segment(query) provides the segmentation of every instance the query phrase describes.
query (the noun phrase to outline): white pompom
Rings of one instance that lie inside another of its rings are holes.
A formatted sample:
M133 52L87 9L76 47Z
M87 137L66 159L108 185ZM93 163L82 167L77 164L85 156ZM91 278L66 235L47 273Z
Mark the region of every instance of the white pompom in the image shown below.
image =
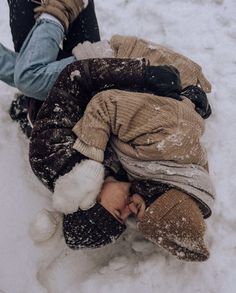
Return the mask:
M60 219L62 219L62 216L55 212L51 212L45 209L43 209L38 213L36 217L30 225L29 229L29 233L31 238L34 242L43 242L48 240L53 236L57 229Z

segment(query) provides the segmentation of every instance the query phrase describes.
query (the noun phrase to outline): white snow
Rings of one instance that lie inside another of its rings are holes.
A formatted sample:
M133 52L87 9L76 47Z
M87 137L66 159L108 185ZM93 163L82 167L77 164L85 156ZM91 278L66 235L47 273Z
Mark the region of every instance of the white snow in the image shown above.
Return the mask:
M71 73L70 77L71 81L75 81L74 80L77 76L79 78L81 75L79 70L76 70L72 72Z
M95 0L102 37L108 39L115 33L140 36L160 44L169 46L173 49L186 55L201 64L206 75L213 84L213 92L209 97L213 110L212 117L208 120L204 140L209 156L210 172L217 191L217 198L213 215L208 221L207 241L211 252L210 260L201 264L180 262L160 249L144 240L135 229L135 222L130 220L128 230L121 239L113 245L97 250L73 251L66 248L59 232L56 239L37 246L29 239L28 227L37 212L50 205L49 191L39 182L31 171L28 161L28 142L19 129L17 124L12 122L7 112L15 90L0 82L0 184L1 188L0 203L0 292L11 293L39 293L43 292L62 293L121 293L158 293L162 292L175 293L201 293L205 292L220 293L236 293L235 269L236 265L236 198L235 194L236 186L236 132L236 53L236 4L235 0L119 0ZM12 47L11 38L8 25L8 14L7 1L0 1L0 40L4 45Z
M32 240L37 243L38 242L44 242L50 239L54 234L59 226L62 222L62 214L44 209L42 209L36 216L30 224L29 227L29 234Z

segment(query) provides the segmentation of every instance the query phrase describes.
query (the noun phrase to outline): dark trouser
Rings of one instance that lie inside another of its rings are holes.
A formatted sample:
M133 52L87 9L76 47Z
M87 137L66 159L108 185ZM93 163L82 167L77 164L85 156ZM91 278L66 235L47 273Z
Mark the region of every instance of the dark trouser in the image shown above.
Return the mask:
M59 51L58 59L66 58L72 55L72 50L78 43L82 43L85 41L96 42L100 40L100 35L93 0L89 0L89 4L81 13L71 26L67 35L63 43L63 50ZM9 5L10 17L10 25L15 51L19 52L24 41L28 34L32 28L35 22L33 9L39 5L32 2L29 0L7 0ZM30 98L29 101L28 111L31 122L33 123L40 108L43 102Z
M73 23L70 28L65 40L63 44L63 54L66 58L71 55L71 51L74 46L85 41L96 42L100 40L99 30L94 7L94 1L90 0L88 6L83 10L79 16ZM8 0L9 7L10 13L10 24L11 30L15 51L19 52L22 45L29 32L33 26L35 22L33 9L38 5L34 3L29 0Z

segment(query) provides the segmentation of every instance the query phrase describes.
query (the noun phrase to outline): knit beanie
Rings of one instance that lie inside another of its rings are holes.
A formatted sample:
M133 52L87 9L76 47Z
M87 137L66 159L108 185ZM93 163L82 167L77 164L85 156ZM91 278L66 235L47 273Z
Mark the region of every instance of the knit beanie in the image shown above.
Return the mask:
M92 248L98 248L106 245L112 243L119 238L126 228L126 225L122 224L106 210L103 206L98 203L96 203L93 207L87 210L83 210L79 209L76 213L65 215L63 221L63 230L64 236L66 243L71 249Z
M146 210L143 217L138 224L138 229L143 233L144 237L168 251L179 259L187 261L204 261L208 259L209 253L204 243L204 239L205 225L202 213L194 200L188 195L176 189L170 189L152 203Z

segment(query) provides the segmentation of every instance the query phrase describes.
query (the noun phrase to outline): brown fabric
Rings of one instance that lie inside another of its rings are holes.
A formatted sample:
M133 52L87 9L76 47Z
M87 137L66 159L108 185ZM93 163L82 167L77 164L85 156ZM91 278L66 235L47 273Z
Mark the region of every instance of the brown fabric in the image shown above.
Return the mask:
M180 191L175 189L171 189L155 200L145 212L143 217L138 224L138 229L143 233L144 237L168 251L173 255L182 260L191 261L204 261L208 259L209 253L204 242L205 225L203 217L196 203L191 198L191 197Z
M135 37L115 35L110 41L110 44L115 53L115 58L143 58L148 59L151 65L171 65L175 67L179 70L182 84L183 89L184 88L190 85L200 85L203 90L207 93L211 92L211 85L210 83L203 74L200 66L196 63L190 59L186 57L181 54L177 53L166 47L157 44L151 43L145 40Z
M120 88L130 90L142 89L144 86L144 81L145 63L139 60L119 59L89 59L72 63L65 68L60 75L42 106L37 116L32 133L29 152L30 163L34 173L50 190L54 190L54 185L58 177L70 172L73 167L85 157L76 151L73 147L76 137L72 131L73 127L82 116L85 108L94 94L106 88Z
M116 90L109 90L97 94L88 105L83 117L74 127L73 131L78 137L77 141L73 147L88 157L99 160L104 158L96 157L92 147L99 149L104 151L111 134L112 134L112 142L119 151L134 159L145 160L172 161L182 164L196 164L202 166L206 164L207 160L206 153L200 142L201 136L204 130L204 121L196 112L192 103L187 99L180 101L176 100L144 93L138 93Z
M83 0L47 0L42 3L42 5L34 9L35 15L39 15L43 13L47 13L54 16L55 17L60 21L61 21L66 31L67 31L69 26L77 17L83 9L84 8L84 4Z
M130 158L130 157L125 155L116 149L115 150L117 155L123 167L131 178L138 180L149 180L153 182L160 182L168 184L174 188L181 190L196 199L203 214L204 218L210 216L212 208L214 203L215 193L215 189L212 183L208 172L202 167L198 165L194 164L179 164L172 161L147 161Z

